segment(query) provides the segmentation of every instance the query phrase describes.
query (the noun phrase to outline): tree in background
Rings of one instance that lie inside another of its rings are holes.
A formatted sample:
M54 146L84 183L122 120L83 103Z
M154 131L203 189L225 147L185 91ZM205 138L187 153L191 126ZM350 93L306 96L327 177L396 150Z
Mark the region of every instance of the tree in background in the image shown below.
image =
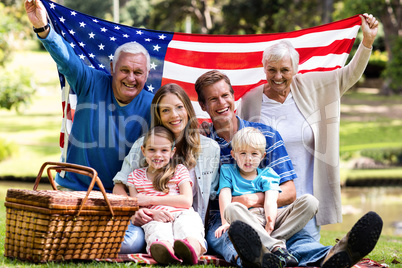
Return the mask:
M0 71L0 108L5 108L9 110L14 107L19 113L21 104L28 104L34 92L34 90L32 86L30 73L23 69L19 70L4 70L12 56L13 51L16 46L16 40L26 33L27 28L26 23L25 12L21 9L22 1L16 1L15 5L4 5L8 3L0 2Z
M402 94L402 53L401 55L402 47L402 2L399 0L344 0L342 3L341 10L339 13L339 17L344 17L365 12L369 12L373 14L379 19L383 26L384 36L384 42L385 48L388 54L388 60L384 74L384 83L382 89L382 94L390 95L392 93Z

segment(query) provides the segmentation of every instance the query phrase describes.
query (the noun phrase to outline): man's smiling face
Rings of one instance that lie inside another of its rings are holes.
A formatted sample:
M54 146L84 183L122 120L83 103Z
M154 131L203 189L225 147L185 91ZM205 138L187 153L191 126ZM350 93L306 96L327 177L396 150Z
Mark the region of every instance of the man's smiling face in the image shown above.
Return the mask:
M115 98L120 102L126 104L130 103L141 91L144 87L148 74L146 57L142 53L134 54L122 52L119 57L117 61L114 69L112 68L111 73L113 77L113 83L112 85Z
M203 95L205 98L205 102L200 104L201 108L209 114L214 124L219 123L229 123L236 119L235 114L235 102L234 97L231 92L230 87L224 80L221 80L203 89Z

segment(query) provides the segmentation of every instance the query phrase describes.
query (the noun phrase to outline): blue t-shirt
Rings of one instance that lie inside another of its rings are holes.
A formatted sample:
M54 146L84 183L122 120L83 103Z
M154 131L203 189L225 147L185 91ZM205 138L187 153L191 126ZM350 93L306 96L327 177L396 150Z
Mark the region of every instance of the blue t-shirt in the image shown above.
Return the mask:
M66 77L67 81L77 96L77 103L67 151L67 162L91 167L95 169L105 188L110 193L113 188L113 177L121 168L124 158L128 153L133 143L144 133L149 130L150 120L150 108L153 94L143 89L127 106L120 106L114 97L112 86L112 76L104 72L89 67L76 55L69 44L52 29L46 39L40 39L57 64L58 70ZM91 178L87 176L67 172L63 179L58 173L56 179L57 183L64 187L79 191L87 191Z
M257 168L257 177L252 180L248 180L243 178L240 173L239 167L237 165L229 164L221 165L220 172L219 186L218 195L222 188L230 188L231 190L232 196L240 196L246 194L252 194L261 192L265 192L269 190L276 190L282 192L279 186L280 177L272 168L268 167L264 169Z

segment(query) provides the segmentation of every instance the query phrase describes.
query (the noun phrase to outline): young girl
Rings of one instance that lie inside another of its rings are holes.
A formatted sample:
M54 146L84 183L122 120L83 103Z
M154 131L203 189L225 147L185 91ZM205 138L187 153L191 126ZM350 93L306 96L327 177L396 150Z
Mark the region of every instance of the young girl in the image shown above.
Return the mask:
M199 214L194 211L192 207L193 198L192 187L188 169L184 165L180 164L176 165L173 157L176 151L174 134L169 130L162 126L156 126L149 131L145 137L141 149L146 161L147 167L135 169L128 177L127 185L129 186L130 195L138 198L139 206L157 210L161 210L168 211L173 216L173 220L169 221L163 220L154 220L142 225L145 233L145 238L147 246L147 252L159 263L164 265L177 263L192 264L197 264L199 256L206 252L204 237L204 227Z

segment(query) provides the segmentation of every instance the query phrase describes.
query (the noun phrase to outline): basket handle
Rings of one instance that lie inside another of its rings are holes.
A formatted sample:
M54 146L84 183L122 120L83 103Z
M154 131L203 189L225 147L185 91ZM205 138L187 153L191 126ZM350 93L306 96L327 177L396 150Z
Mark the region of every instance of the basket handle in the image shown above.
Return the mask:
M34 185L33 190L37 190L38 186L44 170L46 166L51 165L47 169L48 178L51 185L54 190L58 190L57 189L55 182L51 173L51 170L61 170L69 172L73 172L75 173L92 177L92 180L88 188L87 193L82 203L76 216L80 216L79 215L84 205L89 197L89 195L93 188L96 182L103 195L111 213L114 218L114 213L111 205L103 185L98 175L96 170L92 168L80 165L67 163L57 162L45 162L40 169Z

